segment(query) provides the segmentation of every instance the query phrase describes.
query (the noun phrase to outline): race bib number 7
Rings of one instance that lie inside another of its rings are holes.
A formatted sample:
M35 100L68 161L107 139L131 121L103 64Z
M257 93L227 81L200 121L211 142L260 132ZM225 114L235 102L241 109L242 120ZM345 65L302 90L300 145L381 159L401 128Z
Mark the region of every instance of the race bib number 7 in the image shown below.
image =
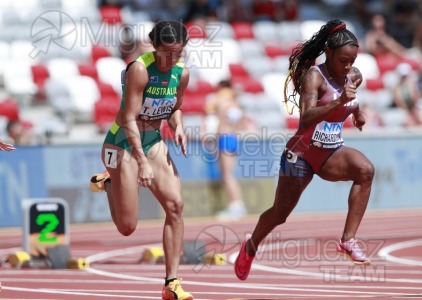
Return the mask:
M117 160L118 154L116 149L112 149L106 148L104 151L104 158L105 166L108 167L113 168L117 168Z

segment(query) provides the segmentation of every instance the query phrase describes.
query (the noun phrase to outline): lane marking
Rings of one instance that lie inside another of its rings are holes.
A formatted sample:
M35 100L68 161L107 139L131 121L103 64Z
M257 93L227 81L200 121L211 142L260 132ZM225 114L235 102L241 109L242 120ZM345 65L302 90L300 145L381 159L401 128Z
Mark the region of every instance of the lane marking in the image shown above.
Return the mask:
M409 259L397 257L390 254L390 253L395 251L413 247L418 246L422 246L422 239L415 239L417 240L412 240L404 242L396 243L385 247L379 250L378 255L378 256L383 257L385 257L386 260L401 264L416 266L422 266L422 261L420 260Z
M90 293L78 292L74 291L72 292L62 291L64 290L48 289L44 288L38 289L25 288L15 287L2 287L2 290L16 291L23 292L37 293L52 294L57 295L55 294L69 295L90 296L115 297L114 298L118 297L119 298L128 298L145 299L138 296L122 295L114 295L98 293ZM149 298L144 298L147 299L151 299ZM161 298L157 298L155 299L159 299Z
M324 279L328 278L326 273L304 271L292 269L284 269L253 263L251 269L254 269L273 273L288 274L301 276L305 276L319 278ZM352 275L354 276L347 276L335 274L328 274L328 275L331 280L364 281L368 281L368 280L372 281L371 278L360 276ZM385 278L384 282L409 283L422 283L422 279L415 279L393 278ZM234 263L239 252L235 252L229 256L229 262ZM421 242L422 240L417 240Z
M276 286L270 286L263 284L252 284L239 286L239 283L218 283L195 281L182 281L186 284L200 286L234 288L268 290L291 291L303 291L303 288L294 288L290 286L286 287ZM156 283L162 283L162 279L152 278L147 277L116 273L97 269L91 267L83 271L98 275L122 279L126 279ZM91 262L95 262L103 259L112 257L112 255L122 255L122 253L130 254L134 252L138 254L141 249L151 246L149 245L145 246L142 246L110 251L96 254L87 258L85 258ZM253 264L253 268L275 273L283 273L321 278L323 278L325 274L295 270L279 270L281 269L255 264ZM361 294L380 295L379 292L341 290L337 290L316 288L305 289L308 292L342 293L355 294ZM346 278L349 280L368 280L368 277L355 276L351 276ZM229 261L233 263L238 253L234 253L229 257ZM403 295L402 293L382 292L383 295ZM415 283L422 283L421 279ZM338 279L341 277L337 275L334 275ZM398 281L401 282L409 282L407 281Z

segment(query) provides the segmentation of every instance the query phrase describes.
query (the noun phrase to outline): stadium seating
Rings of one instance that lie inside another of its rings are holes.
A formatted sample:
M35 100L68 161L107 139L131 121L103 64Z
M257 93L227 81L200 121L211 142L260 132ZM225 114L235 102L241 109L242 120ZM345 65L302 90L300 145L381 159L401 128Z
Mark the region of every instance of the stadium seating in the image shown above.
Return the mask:
M94 107L93 114L93 119L95 124L97 125L100 132L105 132L114 121L120 106L120 102L116 98L110 97L101 97L99 101L95 102Z
M8 30L0 30L0 83L6 95L16 98L15 105L28 104L28 99L37 99L45 92L46 103L60 114L79 112L91 116L92 122L102 130L113 120L121 99L120 71L126 67L126 63L120 58L119 48L123 24L129 25L136 39L148 42L148 34L154 26L154 17L147 11L115 6L98 6L98 0L30 0L26 1L0 0L0 23ZM185 64L190 71L190 82L185 92L183 108L189 123L196 124L203 122L204 116L203 107L208 96L215 91L219 81L230 79L239 94L239 100L260 124L274 130L286 128L294 130L298 123L298 110L291 116L285 112L283 91L285 75L288 71L290 53L295 46L312 36L319 27L325 24L326 12L317 11L319 4L307 0L303 7L313 9L300 13L300 20L275 22L267 20L260 20L255 22L206 20L185 22L190 38L185 50ZM391 87L399 80L394 69L403 58L385 57L375 57L361 50L355 63L365 77L359 91L359 100L378 111L390 126L400 126L404 124L402 111L392 109ZM28 33L36 35L39 24L33 21L40 15L54 10L62 11L60 32L56 32L45 51L37 45ZM348 28L355 33L363 27L352 20L346 20ZM327 0L321 6L333 5L332 9L339 7L337 1ZM415 71L419 66L417 62L409 61ZM316 64L324 62L324 54L317 59ZM288 94L292 93L292 84L288 88ZM167 130L169 125L163 125L163 130ZM9 115L16 118L16 112Z
M19 120L20 118L19 110L19 105L15 99L8 98L10 99L6 99L1 102L0 103L0 116L6 117L9 120Z
M106 57L110 57L112 56L108 49L106 47L100 46L93 46L91 49L91 59L94 64L101 58Z
M102 22L109 24L121 24L122 22L122 17L120 11L120 7L116 6L103 6L99 8Z
M249 22L233 22L232 25L234 37L236 40L245 39L254 39L254 33L252 28L252 24Z
M104 83L110 84L117 93L120 94L122 93L121 83L120 76L122 70L126 68L126 64L121 58L117 57L102 57L96 61L96 66L99 80Z

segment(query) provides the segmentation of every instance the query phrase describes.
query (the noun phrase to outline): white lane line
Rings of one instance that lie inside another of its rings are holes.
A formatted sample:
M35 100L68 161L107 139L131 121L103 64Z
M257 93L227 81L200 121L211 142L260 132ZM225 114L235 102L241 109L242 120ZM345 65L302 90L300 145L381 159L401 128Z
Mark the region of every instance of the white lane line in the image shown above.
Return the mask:
M33 289L29 288L11 287L2 287L2 290L16 291L21 292L40 293L57 295L58 294L66 295L91 296L96 296L120 298L130 298L143 299L138 296L121 295L97 293L90 293L78 292L74 291L70 292L60 290L52 289ZM157 298L155 299L159 299L161 298Z
M379 250L378 255L378 256L383 257L387 260L390 261L397 263L402 264L417 266L422 266L422 261L420 260L409 259L397 257L390 254L390 253L395 251L413 247L418 246L422 246L422 239L415 239L417 240L412 240L404 242L396 243L385 247Z
M253 262L251 269L260 270L273 273L288 274L301 276L305 276L319 278L327 280L328 279L332 281L338 280L355 282L357 281L361 282L372 281L372 277L358 276L348 276L335 274L331 273L327 274L323 272L312 272L293 269L289 269L277 268L259 264ZM422 279L416 279L394 278L385 278L384 282L409 283L422 283ZM229 256L229 262L234 263L238 254L237 252L236 252Z
M276 286L270 286L263 284L253 284L243 285L241 282L237 283L218 283L195 281L182 281L189 285L203 286L223 288L233 288L252 289L280 291L304 291L304 287L296 288L290 286L286 287ZM111 272L97 269L90 267L84 271L97 275L122 279L126 279L146 282L161 283L162 279L131 275ZM403 295L402 293L378 292L373 292L353 290L354 291L346 290L335 290L323 288L307 288L306 292L344 293L357 295L361 294L370 295ZM130 254L133 253L139 253L140 250L144 248L150 247L150 245L143 245L145 246L133 247L119 250L115 250L97 254L86 259L93 262L106 258L111 258L113 254L122 255L122 253ZM268 267L254 264L254 268L276 273L285 273L304 276L309 276L323 278L324 274L294 270L281 270L277 268ZM368 280L368 277L350 276L346 278L348 281L355 280ZM237 253L233 253L229 258L230 262L234 262ZM339 280L341 276L337 276ZM422 280L417 282L422 282Z

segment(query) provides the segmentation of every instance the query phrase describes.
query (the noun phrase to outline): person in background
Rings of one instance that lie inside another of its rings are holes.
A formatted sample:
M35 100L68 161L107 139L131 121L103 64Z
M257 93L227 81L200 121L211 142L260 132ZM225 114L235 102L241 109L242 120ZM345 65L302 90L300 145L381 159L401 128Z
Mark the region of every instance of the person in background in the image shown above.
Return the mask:
M189 40L186 27L178 21L162 21L157 23L148 35L155 50L141 55L127 66L123 83L123 95L120 109L104 141L101 156L107 170L103 173L92 176L89 186L93 192L106 191L109 203L112 219L120 233L125 236L129 236L135 231L138 221L138 199L140 186L149 188L163 208L165 215L163 234L163 245L165 256L165 280L161 299L170 300L192 300L193 296L183 290L178 273L184 233L183 202L180 177L160 133L161 120L167 120L174 133L176 144L181 146L182 153L186 156L186 138L183 127L181 110L184 92L189 80L189 72L181 61L183 50Z
M218 16L218 11L222 4L220 0L190 0L187 5L187 11L182 21L186 23L190 22L194 22L200 20L205 21L216 20Z
M420 113L420 107L421 93L418 87L416 78L412 76L412 68L409 64L405 63L401 63L397 66L396 71L399 76L399 80L397 84L393 87L393 98L395 106L402 109L406 111L408 115L404 125L407 127L417 126L422 124Z
M11 144L22 146L29 145L33 145L37 143L36 138L32 131L31 127L32 125L28 123L23 122L19 120L10 120L7 125L6 130L7 128L7 133Z
M378 128L382 128L385 124L383 119L379 112L366 103L362 103L364 104L360 105L360 109L365 118L366 124L365 122L365 127L372 129Z
M242 217L248 213L244 203L240 185L235 175L235 170L239 144L239 135L245 121L246 117L237 100L236 94L229 80L223 80L219 82L217 91L207 102L205 108L206 115L215 115L218 121L217 132L217 154L223 184L228 200L228 204L227 208L217 213L217 217L221 219L236 219Z
M386 24L385 17L380 14L375 14L371 20L371 28L366 32L365 39L365 44L367 52L371 54L375 57L392 55L396 57L400 57L405 54L406 49L400 44L390 35L386 32Z
M374 175L374 166L361 151L343 145L342 130L344 121L352 113L355 127L361 130L365 123L364 117L359 108L357 89L362 81L362 74L353 64L357 58L359 45L356 36L346 28L346 24L335 18L324 25L308 40L297 46L290 57L289 71L285 84L285 101L291 101L300 108L300 122L298 130L288 142L281 156L279 177L273 206L262 213L252 234L245 237L234 266L236 276L241 280L247 279L254 258L262 241L276 226L283 224L296 206L302 193L316 174L322 179L333 182L342 181L352 181L348 202L348 212L342 234L337 246L337 252L349 258L354 264L370 265L370 260L362 251L355 237L368 203ZM325 52L326 59L324 63L315 66L316 59ZM287 95L287 87L291 80L294 86L292 95ZM315 201L324 201L324 195L315 195ZM297 94L300 94L299 103L295 102Z

